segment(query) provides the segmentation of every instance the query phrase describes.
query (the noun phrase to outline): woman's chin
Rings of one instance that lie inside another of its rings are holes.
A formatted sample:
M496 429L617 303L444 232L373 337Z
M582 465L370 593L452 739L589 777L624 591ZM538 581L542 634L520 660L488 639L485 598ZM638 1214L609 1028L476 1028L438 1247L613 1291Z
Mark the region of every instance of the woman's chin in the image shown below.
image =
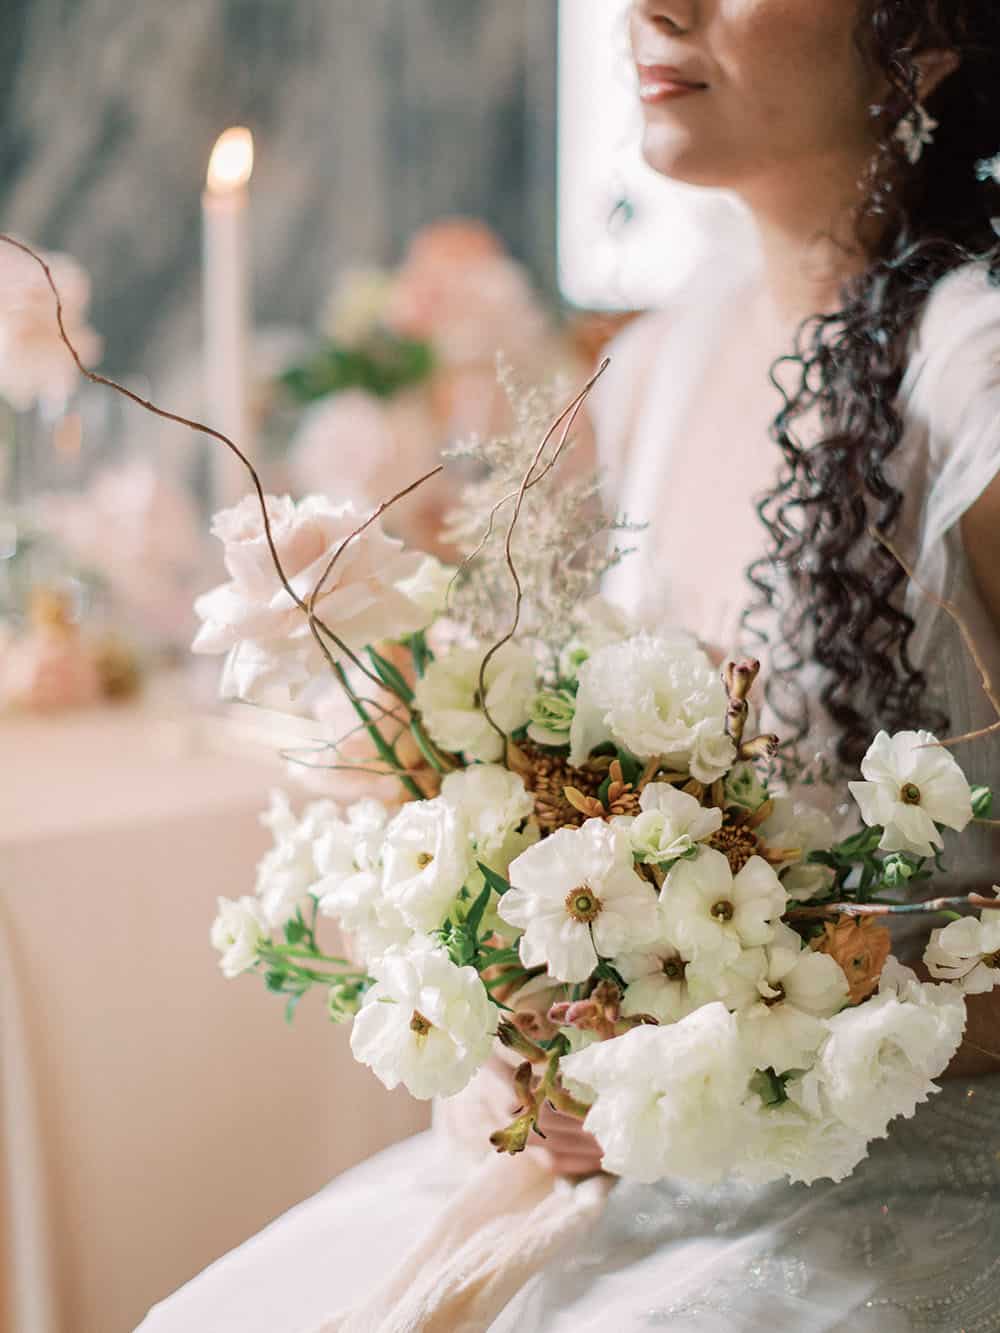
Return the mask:
M731 184L730 174L725 171L719 154L708 151L700 136L693 135L688 128L672 123L647 121L642 140L642 156L649 167L661 176L680 183L709 188L728 188Z

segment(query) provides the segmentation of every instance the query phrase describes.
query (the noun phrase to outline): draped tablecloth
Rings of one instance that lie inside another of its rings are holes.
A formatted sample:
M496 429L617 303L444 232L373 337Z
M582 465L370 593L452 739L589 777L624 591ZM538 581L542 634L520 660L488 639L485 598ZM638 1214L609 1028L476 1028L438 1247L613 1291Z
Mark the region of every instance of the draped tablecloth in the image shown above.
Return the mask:
M427 1109L399 1094L388 1095L350 1056L346 1031L327 1022L319 996L306 997L290 1029L283 1021L283 1004L255 978L224 982L207 938L218 894L233 897L252 891L254 864L268 842L257 818L280 771L258 751L217 745L210 721L199 727L181 706L162 698L140 705L49 718L0 720L0 1322L13 1333L129 1333L149 1306L342 1169L428 1123Z

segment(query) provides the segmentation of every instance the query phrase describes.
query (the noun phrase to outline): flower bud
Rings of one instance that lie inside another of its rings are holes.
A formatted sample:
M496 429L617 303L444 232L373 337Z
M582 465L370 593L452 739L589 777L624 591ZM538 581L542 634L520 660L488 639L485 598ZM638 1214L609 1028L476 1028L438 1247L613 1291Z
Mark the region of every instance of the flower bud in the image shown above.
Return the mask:
M885 885L894 888L904 886L913 876L916 870L916 866L906 855L895 853L886 857L882 864L882 877Z
M973 818L989 818L993 805L993 794L990 788L986 786L974 786L971 791Z

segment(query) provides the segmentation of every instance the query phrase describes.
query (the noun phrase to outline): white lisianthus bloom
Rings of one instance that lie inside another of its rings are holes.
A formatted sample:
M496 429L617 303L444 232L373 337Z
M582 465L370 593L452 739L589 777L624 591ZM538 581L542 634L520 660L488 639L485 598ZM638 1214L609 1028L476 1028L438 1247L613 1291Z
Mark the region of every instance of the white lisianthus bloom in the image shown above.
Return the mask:
M802 1080L801 1100L808 1110L822 1107L852 1129L870 1138L883 1137L891 1120L900 1115L910 1118L918 1105L939 1089L933 1080L942 1074L959 1048L967 1021L964 994L955 986L919 982L913 973L890 962L884 969L880 992L865 1003L848 1008L824 1021L829 1034L814 1068Z
M368 991L351 1029L351 1049L356 1059L369 1067L390 1091L402 1083L416 1099L455 1095L465 1087L490 1055L499 1016L498 1007L490 1001L478 973L471 967L457 967L443 950L426 937L416 937L408 947L392 947L371 968L376 984Z
M774 936L774 923L780 919L787 903L787 895L774 871L761 857L753 856L735 877L726 857L714 849L701 846L696 857L676 862L668 874L661 891L664 924L668 935L687 956L698 959L705 955L718 955L721 965L736 959L744 949L768 943Z
M677 1022L699 1006L719 998L715 982L714 970L687 961L668 943L660 942L645 952L620 955L613 960L615 968L627 984L621 1007L622 1014L627 1017L643 1014L654 1016L661 1024Z
M862 762L861 769L865 781L848 783L866 825L884 827L879 847L886 851L905 851L921 857L931 857L943 844L936 825L941 824L961 832L972 818L972 801L970 785L950 752L940 747L932 734L925 731L906 731L890 736L882 730L876 737Z
M629 828L629 834L634 854L640 861L664 866L690 853L697 844L711 837L722 826L723 812L717 808L707 809L691 795L665 783L649 783L640 796L640 814L635 817Z
M323 915L334 918L351 934L364 958L375 958L392 945L405 942L412 933L395 908L384 899L381 883L381 851L390 812L380 802L367 798L351 806L347 812L347 819L334 821L316 842L314 849L315 864L320 877L312 889Z
M501 920L524 931L520 944L520 955L525 968L545 965L550 976L569 983L587 979L600 958L638 950L653 942L661 928L655 890L635 872L629 840L621 830L594 818L578 829L563 828L525 851L509 866L510 889L499 902L498 911Z
M415 702L430 736L442 749L464 754L468 759L495 763L503 754L503 742L487 718L479 698L479 676L484 653L476 649L454 648L432 661L415 687ZM535 691L535 664L531 653L523 647L508 642L490 659L485 674L485 704L497 725L508 735L528 722L531 699Z
M491 857L501 853L511 834L534 813L534 798L527 790L521 777L500 765L478 764L448 774L442 782L441 798L459 811L465 822L478 860L491 864Z
M384 897L413 929L428 933L439 928L473 867L468 828L460 812L441 797L406 804L388 825L382 849L383 878L382 887Z
M282 586L270 553L258 499L251 494L234 507L215 514L211 531L222 543L230 581L199 597L194 606L202 624L191 647L195 653L228 653L221 689L223 694L286 708L325 667L324 658L310 631L307 616ZM406 552L375 523L342 547L364 520L350 501L337 505L315 494L295 503L288 497L265 497L274 543L291 588L302 601L308 600L335 553L342 551L316 603L316 613L352 651L420 629L427 623L426 613L397 588L399 581L414 573L423 556ZM328 644L335 657L340 651Z
M737 1020L720 1002L699 1007L677 1023L661 1026L640 1026L613 1040L596 1043L578 1053L563 1057L559 1067L572 1081L588 1090L594 1100L583 1125L601 1143L604 1170L648 1184L670 1175L712 1183L737 1165L742 1152L743 1103L747 1096L753 1066L738 1032Z
M961 990L970 994L987 993L1000 984L1000 910L986 910L981 913L978 920L970 917L951 922L948 926L933 931L924 956L924 961L933 977L957 983Z
M827 1035L821 1019L837 1014L849 1000L849 988L844 972L832 957L804 949L800 937L780 921L775 927L775 937L766 948L749 950L726 972L723 982L723 999L739 1011L741 1033L759 1069L773 1069L778 1075L792 1069L806 1069L812 1065L816 1052Z
M612 739L642 760L658 756L673 767L690 770L699 781L710 782L723 775L736 759L735 747L725 734L726 696L720 677L706 655L687 634L673 633L654 637L642 635L601 648L581 666L575 712L570 737L570 760L575 766L583 763L596 746Z
M809 863L807 858L814 851L829 850L837 840L833 822L827 813L807 803L788 796L773 797L771 815L755 830L767 848L772 865L780 855L783 864L778 869L782 883L791 899L806 901L828 890L834 881L834 871L826 866Z
M426 555L413 575L397 583L397 588L407 598L421 608L429 622L444 614L447 606L448 591L456 572L456 567L444 564L434 556Z
M754 1122L744 1141L744 1150L735 1173L748 1183L761 1184L784 1178L808 1185L819 1179L844 1180L868 1154L868 1138L829 1115L812 1114L797 1102L798 1089L796 1080L790 1080L785 1089L789 1100L779 1105L771 1105L759 1100L754 1109Z
M284 792L276 790L271 793L271 805L259 821L271 831L276 845L258 862L255 889L267 922L273 927L283 926L297 911L307 905L321 875L315 859L317 841L339 821L338 807L328 801L314 802L307 806L300 820L295 815Z
M210 936L212 947L221 954L220 967L225 977L231 979L252 967L256 961L258 945L268 936L267 925L258 900L245 896L236 901L221 897L217 900L218 914L211 928Z

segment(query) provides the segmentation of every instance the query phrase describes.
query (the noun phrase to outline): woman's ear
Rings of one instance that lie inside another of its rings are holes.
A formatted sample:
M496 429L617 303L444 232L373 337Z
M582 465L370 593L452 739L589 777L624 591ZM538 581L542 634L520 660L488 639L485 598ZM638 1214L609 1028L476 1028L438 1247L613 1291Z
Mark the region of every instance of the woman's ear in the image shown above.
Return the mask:
M934 49L919 53L914 59L919 72L918 96L922 102L931 96L945 79L957 70L961 62L960 54L953 50L940 50Z

